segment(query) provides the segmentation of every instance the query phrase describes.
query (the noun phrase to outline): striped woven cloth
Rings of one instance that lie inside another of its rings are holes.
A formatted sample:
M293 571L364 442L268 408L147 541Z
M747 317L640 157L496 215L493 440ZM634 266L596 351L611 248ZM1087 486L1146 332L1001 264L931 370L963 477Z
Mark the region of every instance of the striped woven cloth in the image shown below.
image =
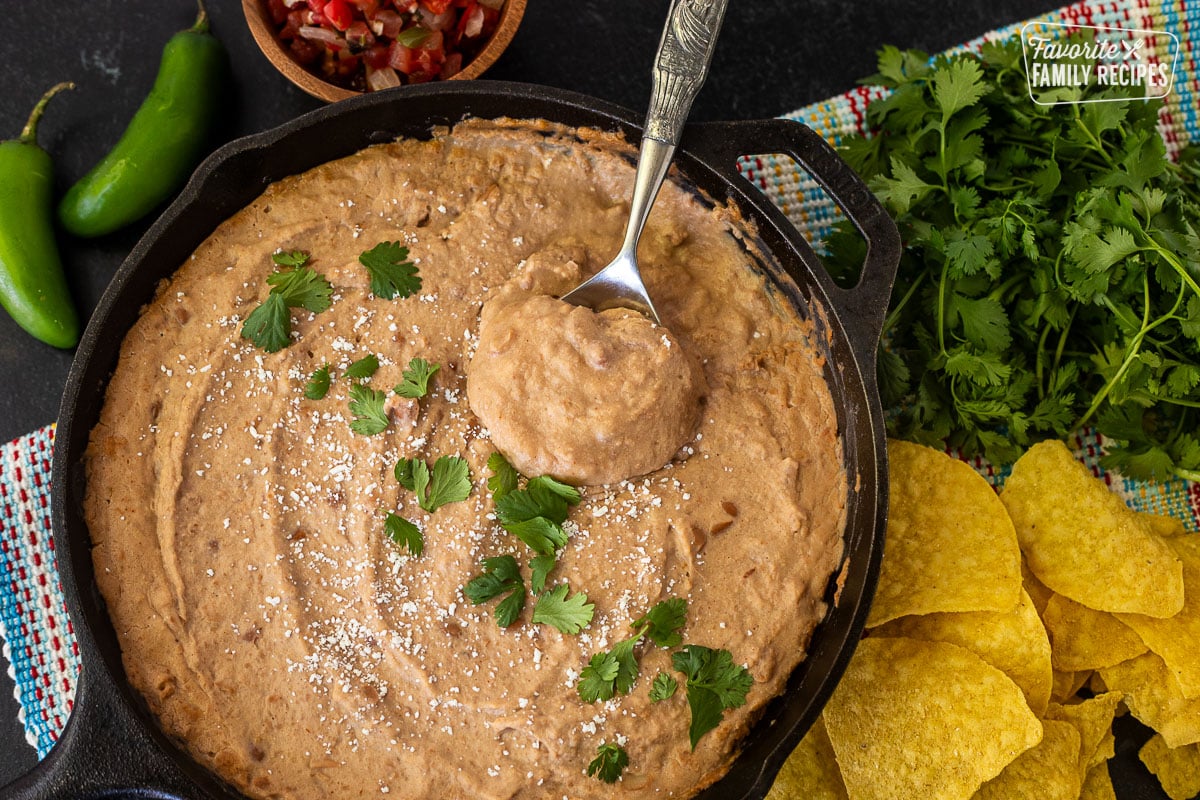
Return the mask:
M50 459L55 428L47 426L0 448L0 631L28 740L41 757L52 747L70 712L80 663L58 581L49 520ZM1151 30L1173 33L1180 47L1174 85L1160 119L1160 128L1171 154L1188 141L1200 141L1200 78L1190 30L1200 27L1200 4L1174 0L1125 0L1121 2L1080 2L1039 18L1039 22ZM740 166L744 175L759 186L812 241L819 244L837 218L837 210L812 180L788 159L766 155L744 159ZM1200 484L1176 481L1160 484L1136 482L1102 470L1097 463L1104 443L1087 431L1071 443L1079 458L1135 508L1177 516L1193 531L1200 528ZM884 95L879 87L862 87L786 115L809 125L837 145L846 136L862 131L866 106ZM999 488L1009 470L976 460L970 463ZM961 45L965 48L976 48L986 41L1017 36L1022 22ZM1150 42L1155 58L1167 59L1170 37L1154 37Z

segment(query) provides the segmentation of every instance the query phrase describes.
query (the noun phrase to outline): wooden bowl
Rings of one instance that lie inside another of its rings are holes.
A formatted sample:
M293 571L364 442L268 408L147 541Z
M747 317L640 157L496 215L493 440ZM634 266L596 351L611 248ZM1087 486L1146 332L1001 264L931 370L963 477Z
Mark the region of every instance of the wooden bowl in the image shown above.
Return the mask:
M243 9L251 34L267 59L288 79L311 96L330 103L362 93L325 81L294 60L286 47L277 36L264 0L242 0ZM477 78L492 65L513 39L525 11L527 0L506 0L496 28L488 42L477 55L449 80L466 80Z

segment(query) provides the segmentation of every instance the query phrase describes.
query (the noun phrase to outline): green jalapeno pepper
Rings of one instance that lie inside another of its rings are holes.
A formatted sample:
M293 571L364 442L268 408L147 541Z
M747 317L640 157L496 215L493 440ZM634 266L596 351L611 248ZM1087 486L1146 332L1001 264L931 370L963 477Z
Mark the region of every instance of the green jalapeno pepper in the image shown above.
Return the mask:
M37 126L49 100L61 90L74 87L69 83L60 83L49 90L35 106L18 139L0 142L0 303L20 326L37 338L55 347L70 348L78 342L79 322L67 284L54 236L52 195L53 169L50 155L36 143Z
M107 234L144 216L181 187L199 161L216 114L226 57L223 46L209 31L208 17L202 4L194 26L175 34L165 46L155 84L115 146L98 164L67 191L58 208L59 220L65 229L75 235L88 237Z

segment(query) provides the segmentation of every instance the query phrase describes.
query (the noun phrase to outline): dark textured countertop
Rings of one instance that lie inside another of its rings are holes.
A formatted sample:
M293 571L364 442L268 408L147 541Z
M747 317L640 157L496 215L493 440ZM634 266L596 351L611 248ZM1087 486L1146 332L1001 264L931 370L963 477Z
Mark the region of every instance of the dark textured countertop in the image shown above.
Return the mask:
M1054 0L992 0L986 3L961 3L948 0L886 0L870 3L823 0L734 0L728 13L709 78L693 109L693 119L748 119L776 116L853 87L856 78L874 71L876 49L886 43L937 51L995 28L1056 8ZM69 0L49 10L43 2L15 0L4 4L5 91L0 92L0 137L14 137L44 89L61 80L75 80L77 90L54 100L43 122L39 141L55 158L59 191L83 174L116 140L153 81L162 47L172 33L190 25L195 13L191 0ZM668 0L529 0L525 19L512 45L486 77L551 85L582 92L640 111L649 93L650 65ZM213 146L240 136L268 129L321 105L276 74L256 47L244 23L240 2L208 0L214 30L230 52L233 79ZM55 350L28 337L4 313L0 318L0 442L54 421L73 353ZM154 215L126 230L87 242L60 236L61 251L75 299L85 316L95 306L108 281ZM9 678L0 675L0 787L35 763L35 752L25 743ZM1123 800L1164 796L1136 762L1136 736L1124 736L1115 772Z

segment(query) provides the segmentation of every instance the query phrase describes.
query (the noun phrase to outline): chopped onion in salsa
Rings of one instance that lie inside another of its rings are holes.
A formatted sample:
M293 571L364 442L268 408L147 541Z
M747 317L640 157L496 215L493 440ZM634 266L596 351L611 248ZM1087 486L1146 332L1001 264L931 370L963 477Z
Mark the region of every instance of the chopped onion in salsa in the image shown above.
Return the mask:
M268 0L269 12L282 42L301 65L328 82L356 91L368 91L453 77L478 54L496 29L504 0Z

